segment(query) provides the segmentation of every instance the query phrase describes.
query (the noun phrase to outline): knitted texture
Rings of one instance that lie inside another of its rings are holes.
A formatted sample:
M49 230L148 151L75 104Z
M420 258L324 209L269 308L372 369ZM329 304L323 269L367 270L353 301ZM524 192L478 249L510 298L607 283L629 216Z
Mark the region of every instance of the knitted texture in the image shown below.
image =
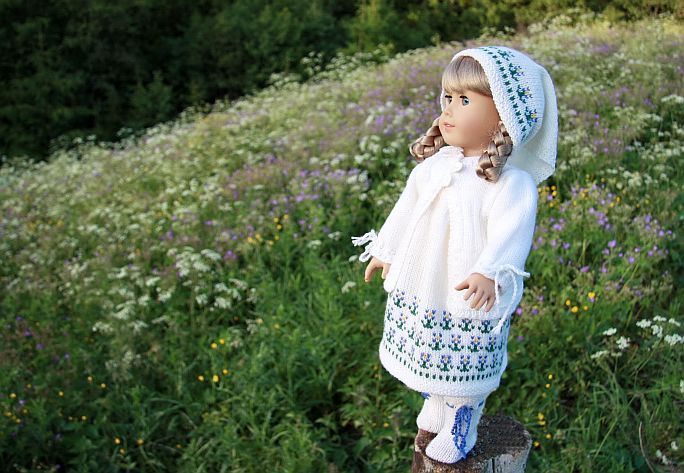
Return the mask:
M368 244L360 259L375 256L382 261L392 262L382 286L388 294L385 311L383 336L379 348L380 361L391 374L416 391L453 396L474 396L488 394L499 386L500 378L507 365L507 337L510 325L510 315L522 298L523 288L524 265L531 248L535 224L538 195L536 184L528 173L507 162L497 183L488 182L476 175L477 156L465 157L461 147L445 146L429 158L415 165L400 196L379 232L372 230L361 237L351 238L355 245ZM473 299L463 300L466 289L457 290L453 287L475 271L495 281L495 303L490 311L470 308ZM389 261L381 259L391 254Z
M442 426L434 439L427 445L425 452L428 457L444 463L454 463L465 458L474 446L477 440L477 428L485 406L486 396L469 398L463 398L444 396L439 396L444 406Z
M434 433L438 433L444 424L445 419L445 415L444 411L445 407L444 402L444 397L439 395L432 395L429 393L423 392L421 394L425 400L422 408L416 420L417 428Z
M473 57L482 67L487 77L496 108L513 142L513 149L506 162L513 164L529 173L537 185L554 172L557 152L558 118L556 93L552 80L546 69L521 52L505 46L484 46L461 50L453 56L452 61L461 56ZM443 112L446 107L445 90L441 89L440 105Z

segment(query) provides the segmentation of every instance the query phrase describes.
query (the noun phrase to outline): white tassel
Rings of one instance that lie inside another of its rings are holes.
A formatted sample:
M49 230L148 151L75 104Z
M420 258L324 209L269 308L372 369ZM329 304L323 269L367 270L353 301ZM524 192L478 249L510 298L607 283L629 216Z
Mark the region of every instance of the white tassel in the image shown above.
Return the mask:
M510 273L515 273L520 275L529 277L531 273L520 270L511 264L505 264L497 269L495 272L495 297L497 301L500 301L499 290L498 292L499 282L499 274L509 275L512 279L513 285L513 292L511 296L511 301L506 310L501 317L497 325L492 332L495 334L499 334L502 329L504 324L508 318L513 307L511 307L517 298L518 286L515 276Z
M366 248L364 252L360 255L358 259L363 262L364 262L371 258L370 250L372 249L375 242L377 238L377 234L374 229L372 229L361 237L352 237L352 243L356 246L360 246L365 244L370 243Z

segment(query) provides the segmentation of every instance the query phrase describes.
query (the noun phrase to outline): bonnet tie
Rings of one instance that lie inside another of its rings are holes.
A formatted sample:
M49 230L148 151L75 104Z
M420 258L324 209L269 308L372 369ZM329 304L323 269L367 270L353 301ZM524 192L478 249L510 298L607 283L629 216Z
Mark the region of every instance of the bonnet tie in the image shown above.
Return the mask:
M377 238L377 234L373 228L370 231L359 237L352 237L352 242L354 246L360 246L370 242L370 244L366 247L364 252L358 257L359 261L364 262L368 260L372 256L369 251L372 249Z
M513 293L511 297L511 301L493 331L493 333L498 334L501 330L511 311L514 307L511 307L517 298L518 286L516 278L513 273L529 277L531 273L520 270L510 263L508 263L499 267L495 272L495 297L498 302L500 300L499 289L498 291L499 283L499 278L500 274L507 275L512 278L513 286Z

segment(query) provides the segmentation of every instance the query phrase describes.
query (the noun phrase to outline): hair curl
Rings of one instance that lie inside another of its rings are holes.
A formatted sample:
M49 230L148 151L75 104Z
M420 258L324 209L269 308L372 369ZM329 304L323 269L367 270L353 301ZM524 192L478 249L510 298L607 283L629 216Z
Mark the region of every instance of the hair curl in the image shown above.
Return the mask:
M446 67L442 76L442 87L447 93L470 90L492 98L491 88L485 73L481 66L474 58L467 56L459 56ZM476 171L477 175L490 182L497 182L509 155L513 148L512 140L503 122L499 120L497 127L491 132L491 141L478 160ZM416 161L420 162L436 153L446 143L439 129L439 117L437 117L424 135L419 137L409 145L409 151Z

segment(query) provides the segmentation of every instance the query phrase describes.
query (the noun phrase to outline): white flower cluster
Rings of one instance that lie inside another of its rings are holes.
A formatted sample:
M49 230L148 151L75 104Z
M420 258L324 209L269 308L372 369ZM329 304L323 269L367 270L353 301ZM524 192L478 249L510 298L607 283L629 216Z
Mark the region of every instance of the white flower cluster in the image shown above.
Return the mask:
M645 338L655 338L655 342L648 345L651 350L662 342L671 347L684 344L684 337L678 333L668 333L676 327L680 327L681 323L673 318L667 318L657 315L650 319L643 319L636 322L636 326L645 330ZM608 355L615 357L619 357L630 345L631 339L625 336L621 336L614 339L607 349L598 350L590 356L593 359L598 359ZM612 327L602 332L602 335L607 338L611 337L617 333L617 329ZM680 386L684 392L684 380Z
M659 339L661 339L670 346L674 346L680 344L684 344L684 338L681 334L673 333L664 335L664 327L668 326L664 324L660 325L655 322L666 322L671 326L681 327L681 323L673 318L667 318L660 316L656 316L651 319L644 319L637 322L636 325L645 330L650 330L651 334Z

